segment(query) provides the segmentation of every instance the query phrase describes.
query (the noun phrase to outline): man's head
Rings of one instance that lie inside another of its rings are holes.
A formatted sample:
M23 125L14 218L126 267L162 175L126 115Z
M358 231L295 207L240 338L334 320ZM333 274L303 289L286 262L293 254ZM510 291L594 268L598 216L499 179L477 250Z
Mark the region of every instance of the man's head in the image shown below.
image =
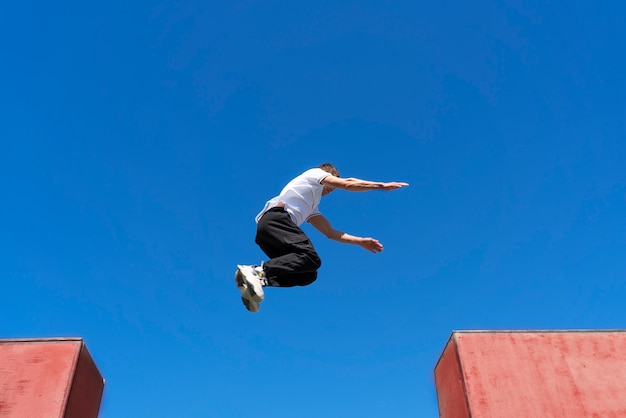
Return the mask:
M336 177L340 177L340 176L339 172L335 166L329 163L324 163L320 165L317 167L323 170ZM334 191L334 187L329 186L325 184L322 192L322 196L325 196L333 191Z
M335 166L329 163L324 163L320 165L317 167L337 177L341 177L340 176L339 172Z

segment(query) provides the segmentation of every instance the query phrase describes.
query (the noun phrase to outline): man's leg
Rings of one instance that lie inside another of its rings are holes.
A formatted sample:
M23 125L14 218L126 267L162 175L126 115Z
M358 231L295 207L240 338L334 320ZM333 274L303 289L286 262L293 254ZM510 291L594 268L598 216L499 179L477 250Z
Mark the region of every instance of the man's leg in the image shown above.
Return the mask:
M288 213L283 209L275 208L265 213L259 222L255 241L270 259L263 264L264 273L270 285L281 287L302 286L310 284L316 279L318 270L321 265L321 261L311 242L308 237L291 219Z

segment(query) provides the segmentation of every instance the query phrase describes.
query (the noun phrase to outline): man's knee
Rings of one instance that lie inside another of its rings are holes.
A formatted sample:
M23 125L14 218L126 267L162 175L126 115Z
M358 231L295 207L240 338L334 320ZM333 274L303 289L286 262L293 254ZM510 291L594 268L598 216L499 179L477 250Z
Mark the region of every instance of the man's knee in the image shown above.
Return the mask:
M313 251L308 254L308 257L310 261L311 270L316 271L321 267L321 260L317 252Z
M306 286L312 284L317 278L317 272L313 272L308 275L307 275L306 279L301 280L299 284L298 282L298 286Z

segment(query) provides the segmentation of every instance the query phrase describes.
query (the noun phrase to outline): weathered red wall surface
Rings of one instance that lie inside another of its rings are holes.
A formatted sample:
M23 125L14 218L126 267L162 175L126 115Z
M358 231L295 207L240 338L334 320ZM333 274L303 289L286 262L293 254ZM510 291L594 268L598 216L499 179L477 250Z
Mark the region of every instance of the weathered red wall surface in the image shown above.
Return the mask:
M47 418L93 418L97 417L103 390L104 382L90 355L81 339L34 339L30 340L0 340L0 418L24 418L28 417Z
M562 417L573 418L626 418L626 331L562 331L540 332L525 331L521 332L455 332L450 339L435 369L435 377L441 418L532 418Z

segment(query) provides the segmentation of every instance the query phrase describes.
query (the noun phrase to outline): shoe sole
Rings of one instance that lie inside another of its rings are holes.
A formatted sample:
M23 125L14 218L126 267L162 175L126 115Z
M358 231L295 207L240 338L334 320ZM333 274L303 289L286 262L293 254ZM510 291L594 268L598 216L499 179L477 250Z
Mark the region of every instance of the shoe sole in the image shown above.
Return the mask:
M250 298L249 289L244 275L238 269L235 275L235 280L237 287L242 293L241 300L247 310L253 313L259 312L260 307L259 302L255 301Z
M235 274L235 281L238 288L242 293L243 298L249 299L255 302L259 302L263 301L264 297L264 293L262 288L259 284L259 289L255 289L254 283L250 282L245 276L241 269L242 266L238 266L237 270ZM245 292L246 288L249 292ZM246 298L246 293L248 297Z
M259 303L246 298L242 296L241 298L242 302L248 311L255 313L259 311L260 307Z
M238 268L234 275L236 285L238 289L242 292L246 289L245 278L244 276Z

